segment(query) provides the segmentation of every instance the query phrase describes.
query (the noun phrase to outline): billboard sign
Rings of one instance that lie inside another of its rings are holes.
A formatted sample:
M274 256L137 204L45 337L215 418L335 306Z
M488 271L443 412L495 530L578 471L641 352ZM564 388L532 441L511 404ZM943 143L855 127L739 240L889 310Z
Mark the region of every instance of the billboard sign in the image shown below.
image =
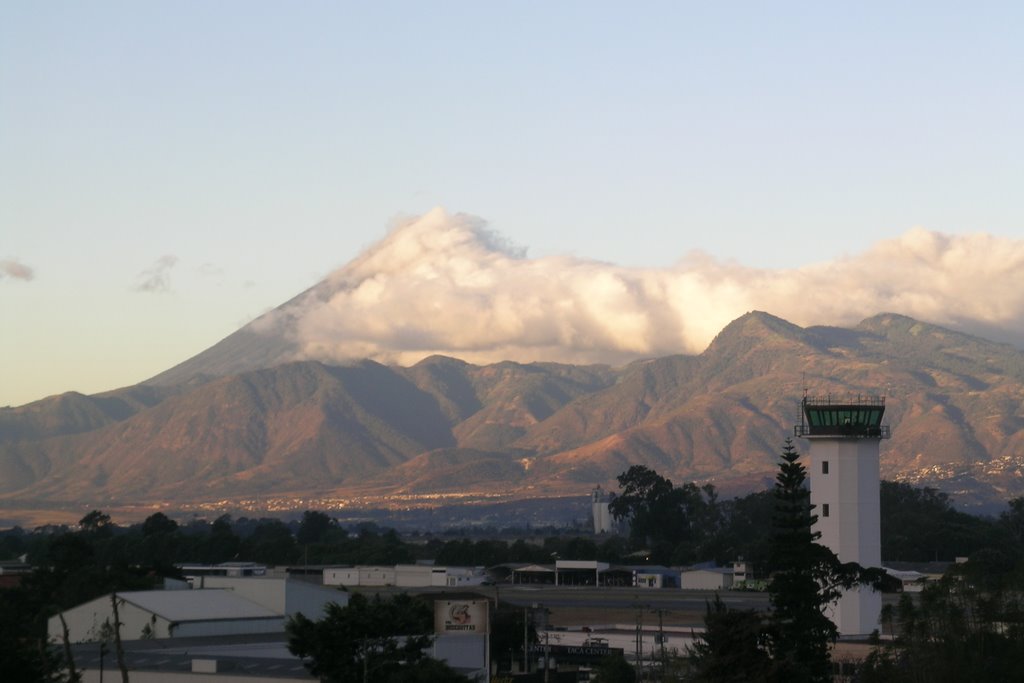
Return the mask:
M445 600L435 602L435 633L439 635L455 635L459 634L472 635L488 633L488 608L489 602L485 600Z

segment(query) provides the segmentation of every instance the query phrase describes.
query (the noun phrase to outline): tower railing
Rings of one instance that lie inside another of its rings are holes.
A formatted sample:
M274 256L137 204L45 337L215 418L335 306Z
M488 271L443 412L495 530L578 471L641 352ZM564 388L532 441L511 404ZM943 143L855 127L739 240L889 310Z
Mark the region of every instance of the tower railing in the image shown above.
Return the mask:
M829 394L824 396L805 396L802 401L803 405L812 407L827 406L850 405L872 407L881 407L885 405L885 397L876 395L865 395L859 394L840 397Z
M870 426L855 424L846 425L814 426L806 424L794 425L794 436L798 437L819 436L840 436L889 439L891 434L889 425Z

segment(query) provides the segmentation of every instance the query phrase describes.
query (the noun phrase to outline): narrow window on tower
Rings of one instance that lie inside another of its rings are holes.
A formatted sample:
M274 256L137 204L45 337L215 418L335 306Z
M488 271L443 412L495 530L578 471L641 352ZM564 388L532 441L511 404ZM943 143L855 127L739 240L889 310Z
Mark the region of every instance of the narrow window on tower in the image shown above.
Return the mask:
M827 461L822 461L821 466L822 464L822 474L828 474L829 472L829 462Z
M822 507L822 516L825 517L829 517L830 510L829 508L829 504L823 504Z

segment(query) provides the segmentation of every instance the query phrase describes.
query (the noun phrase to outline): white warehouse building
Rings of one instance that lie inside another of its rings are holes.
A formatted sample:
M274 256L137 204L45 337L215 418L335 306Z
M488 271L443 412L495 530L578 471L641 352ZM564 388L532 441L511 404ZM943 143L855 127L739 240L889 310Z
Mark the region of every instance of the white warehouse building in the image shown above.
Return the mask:
M273 633L283 632L286 618L300 612L311 619L319 619L330 602L347 605L349 595L344 592L298 581L276 578L241 578L218 576L202 577L207 588L117 592L122 639L158 638ZM103 639L104 624L114 624L113 609L109 594L68 610L64 614L71 642L92 642ZM59 615L49 618L48 635L59 640L62 636L62 624Z
M238 634L270 633L283 631L284 615L223 589L203 590L167 590L117 592L119 618L122 624L121 637L126 640ZM114 622L111 593L73 608L63 613L71 643L105 640L105 630L111 628ZM51 639L60 640L62 636L62 625L58 614L48 620L48 634Z

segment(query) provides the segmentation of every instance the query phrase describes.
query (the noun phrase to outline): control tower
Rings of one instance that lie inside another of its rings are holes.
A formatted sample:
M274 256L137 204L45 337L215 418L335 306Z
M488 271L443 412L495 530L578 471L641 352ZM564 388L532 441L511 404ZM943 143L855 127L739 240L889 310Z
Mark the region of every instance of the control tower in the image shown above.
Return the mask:
M818 518L812 530L822 533L819 542L832 550L842 562L856 562L865 567L880 567L880 496L879 453L880 439L889 438L889 426L881 424L885 406L884 397L860 396L843 399L804 396L802 403L801 424L794 428L795 435L810 440L809 464L810 498ZM868 586L860 586L844 592L840 599L826 613L836 625L841 635L866 635L879 627L881 595Z

